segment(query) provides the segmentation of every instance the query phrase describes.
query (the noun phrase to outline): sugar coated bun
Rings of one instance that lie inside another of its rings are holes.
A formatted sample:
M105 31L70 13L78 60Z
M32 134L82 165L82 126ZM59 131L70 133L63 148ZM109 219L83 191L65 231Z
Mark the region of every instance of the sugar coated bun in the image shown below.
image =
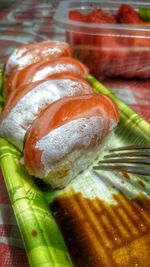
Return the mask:
M24 69L13 71L8 78L5 84L4 89L4 97L7 98L11 91L15 90L18 87L37 81L53 76L54 74L67 72L74 73L78 74L84 77L86 77L89 72L88 68L83 64L79 61L70 57L62 57L57 59L44 61L37 62L26 67Z
M87 168L99 154L99 150L100 146L104 141L106 137L114 128L117 124L119 119L118 110L115 104L106 96L98 94L90 94L88 95L69 97L56 101L47 107L34 122L32 126L26 134L24 152L24 163L29 173L34 176L40 178L54 188L63 188L78 174Z
M0 115L0 136L6 139L13 144L22 151L24 142L24 137L28 128L32 125L33 121L37 118L38 114L49 104L55 101L64 97L71 96L79 95L88 94L92 93L92 88L90 84L82 77L76 74L72 73L56 73L53 77L43 80L19 87L10 94L6 101L3 112Z
M7 76L15 69L22 69L29 65L34 64L32 63L38 62L42 60L52 60L59 57L63 56L68 57L66 56L71 56L71 50L69 44L68 44L64 42L48 40L36 43L28 44L24 44L15 49L11 55L8 58L5 64L5 75Z

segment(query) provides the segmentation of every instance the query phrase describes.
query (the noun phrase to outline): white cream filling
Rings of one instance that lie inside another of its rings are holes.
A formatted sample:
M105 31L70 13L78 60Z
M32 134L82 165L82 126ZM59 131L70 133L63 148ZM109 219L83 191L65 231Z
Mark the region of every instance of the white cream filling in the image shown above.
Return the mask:
M86 170L90 165L97 157L100 152L100 144L96 146L91 148L89 147L87 148L83 147L79 149L78 148L66 155L62 161L55 162L52 166L51 172L48 176L44 177L42 176L41 178L47 183L51 185L51 187L56 188L63 188L74 178L81 172ZM66 169L67 166L68 171L65 176L63 173L63 169ZM37 172L37 177L40 177L38 173ZM34 175L36 174L32 173L30 173Z
M55 129L46 135L42 138L36 143L35 148L41 151L42 151L41 161L44 166L45 173L44 176L47 176L53 169L53 168L52 164L55 162L60 160L64 157L71 151L78 148L75 158L81 157L80 153L80 149L84 148L84 149L88 147L91 143L92 139L96 137L97 141L101 138L104 128L104 121L103 117L98 116L94 116L90 118L82 118L71 121ZM75 160L70 158L70 162Z
M36 118L38 114L40 109L42 109L45 105L64 97L64 96L68 96L79 95L81 92L85 93L89 93L91 87L87 88L87 84L73 80L69 79L64 79L60 80L52 80L46 81L39 85L34 89L29 92L23 97L20 100L14 108L10 112L0 125L0 136L5 138L16 146L21 150L22 150L24 138L26 131L31 125Z
M49 66L42 68L42 70L36 72L32 79L32 82L44 79L45 78L49 75L51 74L65 72L63 71L68 71L80 74L80 69L76 66L71 64L67 64L63 63L65 64L58 64L54 66Z
M74 178L81 172L87 169L90 164L96 159L101 151L100 149L102 146L102 136L104 128L104 118L99 116L94 116L90 118L81 118L70 122L54 130L39 140L36 144L36 148L42 151L41 161L45 169L37 170L29 170L30 174L43 179L46 183L50 184L54 188L63 188ZM109 128L110 132L117 123L111 119L109 124ZM94 139L97 135L97 141L95 145L91 147L90 144L93 137Z

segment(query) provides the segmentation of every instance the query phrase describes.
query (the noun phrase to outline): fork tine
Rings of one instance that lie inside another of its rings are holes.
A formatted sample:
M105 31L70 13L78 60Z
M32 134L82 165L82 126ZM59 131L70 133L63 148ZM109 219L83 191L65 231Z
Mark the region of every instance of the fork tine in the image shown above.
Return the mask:
M146 157L150 157L150 152L136 151L137 152L132 152L118 153L112 153L104 156L105 158L118 157L124 157L122 156L130 157L128 156L133 157L142 157L140 156L144 157L142 156Z
M150 175L150 145L131 145L133 146L120 147L108 150L110 151L108 152L112 152L112 153L105 155L103 159L98 162L98 165L93 167L94 171L102 170L106 170L106 171L110 170L115 171L119 171L131 173L136 174L140 174L148 176Z
M110 165L106 164L108 165L103 165L95 166L92 168L96 171L102 170L109 171L118 171L131 173L136 174L149 176L150 174L150 169L142 168L143 167L134 166L118 165Z
M146 158L148 157L143 158L145 157L141 158L125 158L113 159L101 160L97 163L99 164L108 163L133 163L137 164L136 163L149 165L150 163L150 159Z
M133 150L146 149L146 150L150 149L150 145L133 145L129 146L119 147L117 148L109 149L110 152L120 151L125 150Z

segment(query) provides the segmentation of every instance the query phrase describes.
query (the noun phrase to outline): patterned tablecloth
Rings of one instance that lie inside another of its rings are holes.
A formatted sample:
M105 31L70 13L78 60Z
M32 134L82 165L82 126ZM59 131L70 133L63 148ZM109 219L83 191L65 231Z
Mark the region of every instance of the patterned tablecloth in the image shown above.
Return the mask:
M9 5L7 9L6 2L5 0L5 5L0 4L0 65L4 61L7 56L12 52L15 47L22 43L37 41L48 39L53 39L64 40L64 35L62 31L59 31L54 28L52 19L58 1L50 1L26 0L24 1L8 1ZM29 265L20 235L10 203L9 199L2 175L0 175L0 267L27 267ZM106 85L111 89L122 99L149 122L150 122L150 81L138 81L134 80L126 81L121 80L117 81L105 81Z

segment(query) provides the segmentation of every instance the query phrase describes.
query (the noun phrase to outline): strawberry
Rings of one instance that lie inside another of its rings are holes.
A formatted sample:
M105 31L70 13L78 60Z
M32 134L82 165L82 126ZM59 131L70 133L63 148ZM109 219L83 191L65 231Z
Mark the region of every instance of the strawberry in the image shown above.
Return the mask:
M100 9L97 9L87 14L83 14L78 11L74 10L69 12L69 19L75 20L76 21L92 23L115 23L116 21L116 20L113 16L108 14L104 12Z
M142 18L141 20L138 13L133 7L128 4L122 4L119 9L115 16L115 17L117 21L117 23L132 24L139 24L143 23L143 22Z
M115 30L111 29L102 28L97 35L88 33L88 29L85 33L83 32L68 32L67 37L73 48L75 57L79 58L83 62L87 65L90 70L91 74L97 77L104 77L102 76L111 77L119 77L133 78L131 77L149 78L149 67L150 54L148 49L150 45L150 40L147 38L142 38L135 36L135 30L126 33L126 37L123 37L122 34L116 34ZM69 15L70 19L82 22L102 24L102 23L106 24L107 23L119 24L123 23L130 24L146 25L150 22L144 22L139 16L139 14L134 8L127 4L122 4L119 9L116 15L111 15L104 12L103 10L99 9L94 10L87 14L80 13L79 11L71 11ZM141 32L136 30L136 35L141 35Z

